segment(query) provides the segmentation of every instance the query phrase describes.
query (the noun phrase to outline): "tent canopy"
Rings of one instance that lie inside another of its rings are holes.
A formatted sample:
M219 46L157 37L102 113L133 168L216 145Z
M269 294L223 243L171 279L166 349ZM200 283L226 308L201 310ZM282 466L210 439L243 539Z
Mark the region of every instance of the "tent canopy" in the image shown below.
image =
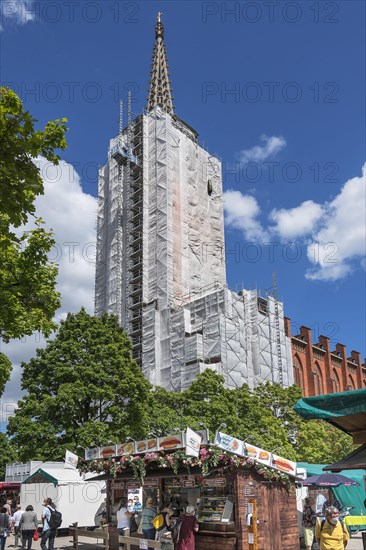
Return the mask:
M347 455L343 458L333 464L329 465L324 468L325 471L339 472L348 469L352 470L359 469L366 469L366 443L360 447Z
M77 470L66 469L46 468L40 468L29 477L23 481L23 484L38 483L53 483L55 486L68 483L84 483Z
M366 388L362 389L311 397L301 399L295 404L294 409L299 415L306 419L322 419L332 424L352 436L354 443L366 443Z

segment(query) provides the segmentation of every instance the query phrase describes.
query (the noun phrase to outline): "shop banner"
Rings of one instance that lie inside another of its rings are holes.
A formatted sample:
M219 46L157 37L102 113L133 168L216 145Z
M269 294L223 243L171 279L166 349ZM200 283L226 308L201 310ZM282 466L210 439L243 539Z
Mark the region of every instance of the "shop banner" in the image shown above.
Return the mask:
M174 450L179 449L184 447L184 435L185 434L181 433L180 434L162 437L158 437L158 449L161 450Z
M116 456L124 456L128 455L133 454L136 452L135 447L135 442L131 441L128 442L123 444L119 444L115 447L117 447Z
M188 427L187 428L185 434L185 440L186 446L185 453L187 456L198 457L199 455L200 447L202 439L201 435L200 435Z
M115 445L109 445L107 446L99 447L99 458L103 458L105 459L110 458L116 456L117 452L117 446Z
M244 443L244 448L247 454L246 456L249 458L252 458L261 463L267 466L271 466L271 456L269 452L255 446Z
M296 468L297 466L295 462L288 460L276 455L272 454L271 457L271 466L276 469L288 474L291 475L295 476L296 474Z
M99 449L98 447L95 447L91 448L86 448L85 451L85 460L94 460L99 458Z
M136 452L137 454L144 453L153 452L157 451L158 447L158 442L157 438L151 438L153 439L149 439L138 441L136 443Z
M229 452L236 454L240 456L245 456L244 445L242 441L227 434L221 433L223 432L216 431L215 435L214 444L218 447Z
M78 455L75 454L67 450L66 449L65 457L65 461L64 468L69 469L76 469L77 467L78 462L79 458Z

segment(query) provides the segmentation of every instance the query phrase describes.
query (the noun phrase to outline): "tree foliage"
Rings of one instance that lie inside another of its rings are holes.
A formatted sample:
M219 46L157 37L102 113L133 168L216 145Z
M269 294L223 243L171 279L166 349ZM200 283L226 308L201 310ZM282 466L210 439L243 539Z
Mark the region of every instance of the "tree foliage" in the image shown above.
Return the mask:
M23 364L22 389L28 392L18 403L18 408L9 422L8 430L14 444L18 446L21 459L59 459L63 457L65 449L76 450L77 445L106 444L110 441L121 442L129 435L136 439L145 436L148 428L148 412L146 407L150 386L138 366L131 358L131 346L126 334L113 316L92 317L83 310L75 314L68 314L66 320L62 322L54 340L49 340L45 349L38 349L36 357Z
M19 97L9 89L0 87L0 182L0 335L4 341L30 334L37 330L42 331L47 337L56 327L52 320L55 312L60 305L60 298L55 289L56 284L57 268L55 264L48 261L48 254L54 244L52 232L44 230L42 219L35 217L35 198L44 193L43 181L39 170L34 161L38 155L42 155L53 164L58 164L60 158L54 150L65 149L66 119L48 122L43 130L35 130L36 120L25 110ZM34 223L34 229L21 233L21 226L30 220L30 216Z
M298 387L283 388L276 384L263 383L253 390L246 385L237 389L224 388L224 378L209 369L200 374L187 391L178 394L159 387L151 387L130 357L130 343L114 317L104 316L100 318L89 317L83 309L79 314L69 315L62 324L54 341L50 341L45 349L37 351L37 357L24 364L22 387L29 392L20 402L14 418L10 419L9 430L22 458L62 458L65 448L76 450L78 444L85 446L97 443L106 444L110 441L121 442L128 436L138 439L146 437L149 432L159 435L167 435L176 429L183 430L188 426L196 430L208 427L212 437L217 429L290 459L308 462L330 462L339 458L352 449L351 438L328 425L318 421L306 422L294 412L293 407L302 393Z
M0 87L0 147L1 151L0 168L1 181L0 194L1 213L6 215L10 224L17 227L27 222L29 215L35 214L35 207L34 203L36 196L44 193L43 181L39 170L33 160L40 154L55 165L61 158L55 153L55 149L66 149L65 133L67 129L65 124L66 119L52 121L48 122L43 130L34 130L36 121L29 112L25 111L19 97L9 88Z
M15 462L17 459L17 454L13 446L5 434L0 432L0 447L1 451L0 456L0 478L1 480L5 478L6 465Z

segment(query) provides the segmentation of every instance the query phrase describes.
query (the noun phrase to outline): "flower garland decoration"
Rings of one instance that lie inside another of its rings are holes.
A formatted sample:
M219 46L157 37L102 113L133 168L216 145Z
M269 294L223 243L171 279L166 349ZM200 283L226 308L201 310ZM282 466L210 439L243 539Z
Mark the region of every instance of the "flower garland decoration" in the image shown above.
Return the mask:
M82 463L81 467L83 471L92 471L97 473L106 472L115 477L119 474L123 473L126 469L131 468L135 479L140 479L142 484L148 469L158 468L171 469L177 476L179 468L185 467L189 475L191 468L200 468L203 477L209 474L210 469L219 467L222 472L240 467L248 469L253 469L269 483L280 483L290 490L292 484L290 477L286 474L278 471L256 462L253 458L245 457L234 455L215 447L209 446L207 447L201 447L200 452L198 457L191 457L186 455L183 450L178 450L173 453L167 453L164 451L147 453L144 455L128 455L107 460L103 459Z

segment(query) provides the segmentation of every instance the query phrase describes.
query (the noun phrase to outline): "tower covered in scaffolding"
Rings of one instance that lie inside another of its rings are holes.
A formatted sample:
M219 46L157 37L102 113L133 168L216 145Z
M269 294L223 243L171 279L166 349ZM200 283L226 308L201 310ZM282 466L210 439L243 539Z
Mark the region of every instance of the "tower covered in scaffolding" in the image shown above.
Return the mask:
M276 297L266 299L266 312L260 311L257 292L243 290L237 294L227 289L224 241L224 219L221 168L221 160L199 146L197 132L175 114L164 39L164 28L158 13L147 107L144 113L132 119L130 97L127 102L127 125L120 124L119 134L110 141L107 164L100 169L98 188L99 194L95 304L95 314L115 313L131 338L134 357L151 383L179 391L186 389L199 373L208 367L223 375L228 387L237 387L246 382L253 386L263 379L280 382L287 385L292 383L290 343L284 334L283 307Z

